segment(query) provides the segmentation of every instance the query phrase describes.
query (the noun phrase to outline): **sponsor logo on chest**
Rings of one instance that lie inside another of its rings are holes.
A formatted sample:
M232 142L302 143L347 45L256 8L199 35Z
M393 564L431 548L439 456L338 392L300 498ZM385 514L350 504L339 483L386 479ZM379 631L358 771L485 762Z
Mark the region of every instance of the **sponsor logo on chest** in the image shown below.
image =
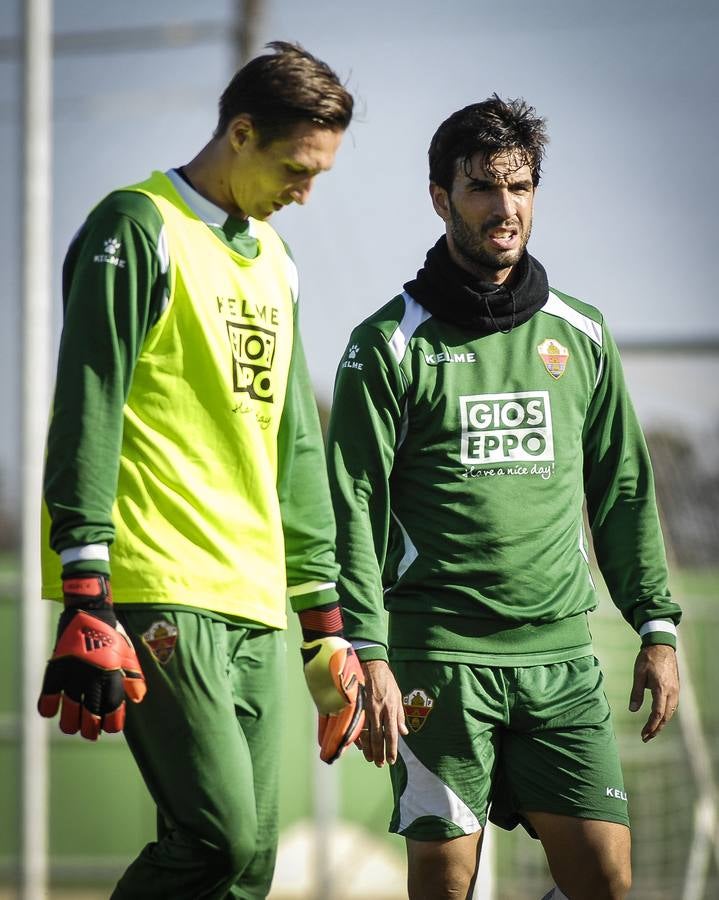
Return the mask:
M254 325L232 322L227 322L228 335L232 351L233 367L233 386L235 392L247 392L250 398L267 402L273 402L272 368L276 344L276 336L271 330Z
M461 438L461 462L467 466L492 465L513 462L554 461L554 446L550 400L548 391L525 391L525 392L460 396Z

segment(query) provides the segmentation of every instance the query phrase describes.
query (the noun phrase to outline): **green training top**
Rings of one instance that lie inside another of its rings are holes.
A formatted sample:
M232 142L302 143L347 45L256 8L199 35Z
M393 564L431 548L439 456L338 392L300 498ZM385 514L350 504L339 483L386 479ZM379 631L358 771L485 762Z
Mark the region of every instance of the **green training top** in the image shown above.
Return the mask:
M65 316L45 478L45 498L52 522L49 542L66 571L109 570L111 542L114 602L196 608L273 627L284 627L287 592L296 610L335 600L334 526L323 467L323 449L317 413L296 325L297 272L283 242L266 222L234 220L202 198L174 171L111 194L91 214L70 248L63 273ZM61 597L59 562L45 544L43 594Z
M464 329L437 319L405 292L354 329L337 377L328 446L330 481L338 527L339 588L347 632L364 659L394 657L463 660L496 665L523 665L563 661L592 652L586 613L597 605L583 525L584 497L599 564L614 601L645 642L673 644L680 610L669 597L664 547L657 514L652 474L645 443L626 389L617 350L598 310L552 289L544 307L515 329L473 339Z

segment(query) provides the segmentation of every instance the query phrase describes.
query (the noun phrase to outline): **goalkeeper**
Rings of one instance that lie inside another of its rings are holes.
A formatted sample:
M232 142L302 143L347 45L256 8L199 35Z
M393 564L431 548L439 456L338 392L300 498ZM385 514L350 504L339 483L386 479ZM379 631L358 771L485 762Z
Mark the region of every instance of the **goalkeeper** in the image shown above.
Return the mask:
M437 130L429 149L431 199L445 231L405 290L354 330L338 372L328 443L330 478L338 527L339 586L346 627L366 671L368 729L361 738L367 760L390 764L395 803L391 829L407 839L410 900L447 900L472 896L486 816L505 829L521 823L542 842L556 884L549 896L585 900L624 899L631 878L628 802L598 663L593 655L587 614L597 605L582 518L585 499L597 557L614 602L637 635L638 650L629 708L639 709L646 689L651 691L651 708L640 735L651 740L672 716L679 695L674 642L680 612L667 591L667 572L648 453L624 383L616 346L599 310L549 287L544 267L526 251L546 137L545 122L523 101L504 102L496 96L453 113Z
M277 42L237 73L221 96L219 122L211 140L188 164L111 193L90 214L68 251L63 272L64 318L45 477L48 536L43 561L44 596L65 601L38 706L44 717L58 713L60 729L94 741L103 732L123 732L158 810L158 839L144 848L114 889L115 900L267 897L272 879L278 832L278 756L284 712L284 636L287 596L303 627L303 667L319 712L320 756L332 763L355 738L363 721L362 671L344 635L335 585L334 528L319 423L297 325L297 276L286 246L266 220L286 204L306 202L315 176L329 169L352 115L353 99L329 67L296 45Z

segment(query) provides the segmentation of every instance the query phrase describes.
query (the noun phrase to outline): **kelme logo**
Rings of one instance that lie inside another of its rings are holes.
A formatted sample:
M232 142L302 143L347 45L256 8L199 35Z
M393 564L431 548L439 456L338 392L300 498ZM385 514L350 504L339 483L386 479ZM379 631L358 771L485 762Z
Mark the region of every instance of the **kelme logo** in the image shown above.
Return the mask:
M363 363L358 361L357 358L360 352L360 347L356 344L352 344L347 351L347 358L342 362L341 367L344 368L363 370Z
M124 268L126 265L126 261L120 258L121 242L114 236L103 241L103 252L93 257L93 262L99 263L103 263L115 266L118 268Z

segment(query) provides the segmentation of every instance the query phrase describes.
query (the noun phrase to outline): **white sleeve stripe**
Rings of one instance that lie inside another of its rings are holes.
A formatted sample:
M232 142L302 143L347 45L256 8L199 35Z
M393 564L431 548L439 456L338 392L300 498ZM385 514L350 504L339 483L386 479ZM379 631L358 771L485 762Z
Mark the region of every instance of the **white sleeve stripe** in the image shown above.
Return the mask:
M380 647L384 646L381 643L372 641L364 640L355 640L351 641L351 643L354 650L369 648L372 647Z
M91 544L72 548L68 548L60 552L60 559L63 566L70 563L88 560L95 560L109 562L109 547L105 544Z
M169 268L170 262L169 251L166 226L163 224L158 237L157 246L156 251L161 273L166 274Z
M541 311L559 318L563 319L575 328L585 334L595 343L601 347L603 343L602 325L579 312L571 307L550 291L548 299Z
M639 630L639 636L642 637L646 634L656 632L669 633L676 637L677 633L677 629L673 622L666 620L650 620L643 624Z
M397 361L401 362L405 354L408 342L418 327L432 315L405 291L403 295L405 303L405 314L391 338L389 342Z
M287 588L287 597L294 597L299 596L317 591L333 589L337 583L333 582L324 582L313 581L293 586Z

